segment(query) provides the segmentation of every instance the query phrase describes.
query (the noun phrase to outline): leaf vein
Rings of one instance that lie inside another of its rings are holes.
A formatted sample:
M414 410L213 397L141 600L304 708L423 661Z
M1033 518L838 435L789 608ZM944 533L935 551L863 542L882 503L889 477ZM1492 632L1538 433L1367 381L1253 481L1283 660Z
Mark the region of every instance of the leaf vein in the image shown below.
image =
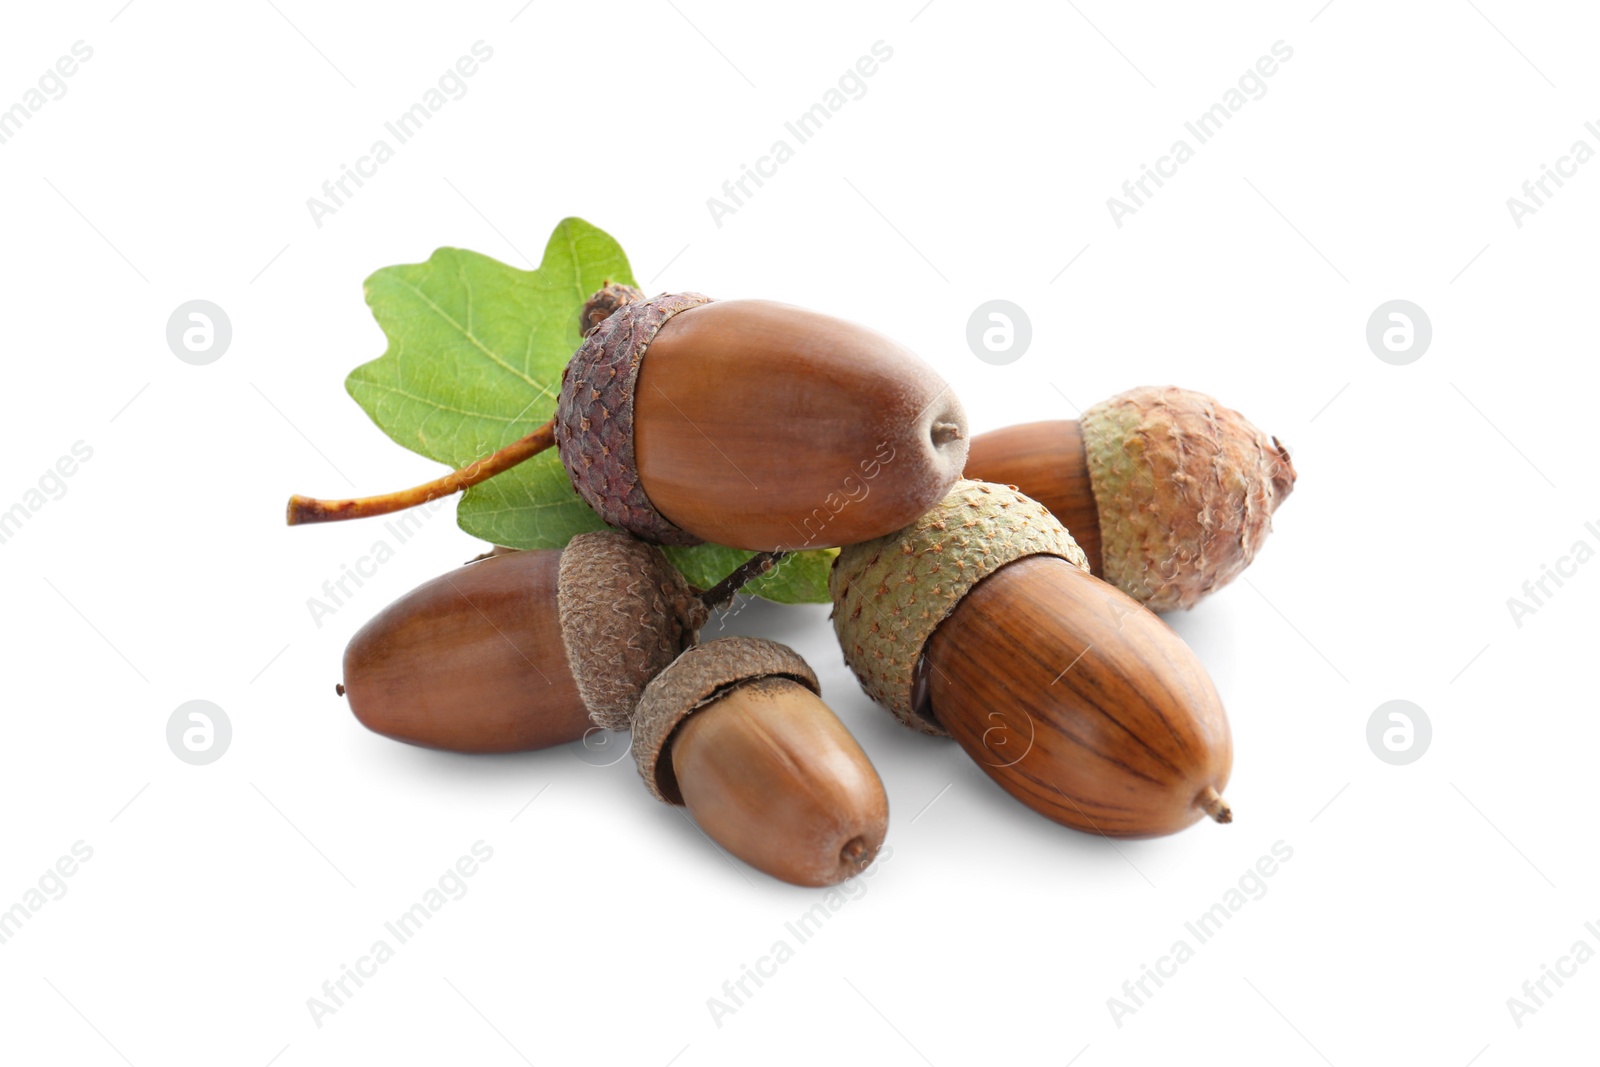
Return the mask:
M398 282L411 291L429 307L460 333L494 363L536 389L541 387L538 382L510 364L502 357L491 349L420 289L408 280L401 278ZM470 295L470 285L468 289Z

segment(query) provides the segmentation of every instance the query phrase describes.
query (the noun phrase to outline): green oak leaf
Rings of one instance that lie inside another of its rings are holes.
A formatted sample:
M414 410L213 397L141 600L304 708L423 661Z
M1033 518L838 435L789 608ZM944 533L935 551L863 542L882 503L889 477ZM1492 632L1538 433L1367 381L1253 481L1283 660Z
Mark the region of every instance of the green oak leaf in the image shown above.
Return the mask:
M563 368L580 342L579 317L583 302L608 280L635 284L626 255L615 239L580 218L566 218L552 232L539 269L527 272L471 251L441 247L424 263L388 267L375 272L364 284L367 302L390 344L382 356L355 369L346 380L347 391L380 428L401 446L456 469L532 432L553 416ZM466 491L458 507L458 523L468 533L493 543L522 549L561 548L575 534L604 528L603 522L574 491L554 449ZM749 587L751 592L782 602L826 602L826 569L831 553L806 553ZM675 565L702 588L713 584L750 554L714 545L672 550Z
M769 572L745 585L741 591L781 603L825 603L829 601L827 578L838 549L802 551L786 556ZM710 588L756 553L711 544L690 547L667 546L662 550L691 584L701 589Z

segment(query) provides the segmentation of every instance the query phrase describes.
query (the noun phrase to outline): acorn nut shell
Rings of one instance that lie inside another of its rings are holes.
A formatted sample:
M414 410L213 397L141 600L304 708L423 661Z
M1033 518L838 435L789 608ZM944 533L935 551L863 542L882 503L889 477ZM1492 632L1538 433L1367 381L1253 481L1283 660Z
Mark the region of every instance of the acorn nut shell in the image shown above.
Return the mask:
M1232 768L1231 735L1219 696L1195 655L1159 617L1111 585L1093 577L1064 527L1041 505L1006 486L962 481L936 510L898 534L840 552L833 574L834 622L846 660L871 695L914 729L952 736L989 777L1027 807L1069 827L1108 836L1138 837L1172 833L1207 816L1228 822L1232 813L1221 796Z
M1014 560L1040 553L1058 556L1087 572L1085 554L1045 507L1007 486L962 479L938 506L898 533L842 549L829 574L834 626L846 659L869 696L916 730L945 737L949 733L935 720L915 710L913 693L918 663L928 638L977 582Z
M689 650L647 687L635 725L634 752L646 784L659 799L684 805L701 830L723 849L768 874L796 885L831 886L859 873L874 859L887 833L888 801L879 776L850 733L818 696L815 676L799 655L774 642L742 637L716 640Z
M1141 387L1087 408L1080 420L1029 423L980 434L971 442L966 476L1010 484L1047 505L1084 546L1094 572L1157 612L1189 607L1233 580L1257 556L1271 528L1272 515L1292 490L1297 476L1287 450L1237 413L1204 394L1174 387Z
M821 687L807 662L787 646L757 638L733 637L713 640L688 650L646 686L632 721L633 752L638 770L651 794L667 804L684 804L669 758L664 758L672 733L685 718L712 701L728 687L770 676L786 677L819 695Z
M564 550L513 551L489 556L425 583L382 610L351 638L344 657L343 691L357 720L375 732L409 743L461 752L507 752L543 748L580 739L597 726L624 728L647 682L695 640L707 610L657 549L613 530L576 536Z
M901 527L936 503L960 475L968 447L966 417L957 397L929 366L887 337L852 323L789 305L759 300L714 301L699 293L677 293L624 302L588 333L564 371L552 433L574 488L607 523L659 544L692 544L701 541L761 552L827 548L877 537ZM586 314L597 315L615 298L601 293Z

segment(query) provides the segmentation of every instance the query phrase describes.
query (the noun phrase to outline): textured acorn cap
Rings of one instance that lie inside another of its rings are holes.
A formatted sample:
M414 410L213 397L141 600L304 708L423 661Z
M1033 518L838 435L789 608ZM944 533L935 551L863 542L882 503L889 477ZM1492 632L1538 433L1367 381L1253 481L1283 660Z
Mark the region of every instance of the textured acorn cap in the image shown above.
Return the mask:
M1192 607L1203 596L1227 584L1254 559L1271 528L1271 515L1292 490L1296 475L1287 450L1231 409L1200 393L1174 387L1143 387L1121 394L1085 410L1080 420L1093 493L1099 510L1104 578L1155 611Z
M820 695L820 685L807 662L787 646L763 639L744 637L721 638L688 649L650 682L638 703L633 723L632 748L640 774L650 792L658 799L671 804L683 804L667 746L674 730L688 715L713 702L732 686L768 677L785 677Z
M672 566L658 549L617 531L602 531L575 536L562 552L559 563L557 605L562 636L571 672L593 722L606 729L626 729L645 685L695 641L709 613L678 570Z
M628 284L607 280L603 286L586 301L580 313L580 333L586 335L602 323L619 308L627 304L645 300L645 294L638 288Z
M1029 555L1056 555L1087 571L1089 566L1082 550L1047 508L1008 486L961 479L939 505L911 525L886 537L842 548L830 574L834 626L846 660L868 694L907 725L929 734L947 735L938 724L914 711L912 695L917 665L927 640L973 585L1006 564Z
M564 369L555 412L553 434L560 459L576 491L606 523L657 544L693 545L700 539L676 526L655 508L639 479L634 444L634 398L641 364L658 331L678 313L711 302L711 298L697 293L662 294L648 300L633 299L631 287L612 285L596 294L583 313L587 321L609 306L613 310L588 332Z

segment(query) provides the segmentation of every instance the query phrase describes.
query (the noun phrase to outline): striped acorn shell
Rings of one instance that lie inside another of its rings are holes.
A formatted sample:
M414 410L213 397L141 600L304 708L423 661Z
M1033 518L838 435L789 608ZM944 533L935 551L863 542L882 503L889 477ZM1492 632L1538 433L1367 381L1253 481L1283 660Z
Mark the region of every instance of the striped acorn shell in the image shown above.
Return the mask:
M908 527L884 537L842 548L830 574L834 626L846 661L870 697L894 713L903 724L923 732L943 736L947 732L913 707L913 691L918 663L927 640L973 585L1009 562L1034 554L1056 555L1087 571L1085 554L1058 520L1042 505L1008 486L962 479L938 505Z

